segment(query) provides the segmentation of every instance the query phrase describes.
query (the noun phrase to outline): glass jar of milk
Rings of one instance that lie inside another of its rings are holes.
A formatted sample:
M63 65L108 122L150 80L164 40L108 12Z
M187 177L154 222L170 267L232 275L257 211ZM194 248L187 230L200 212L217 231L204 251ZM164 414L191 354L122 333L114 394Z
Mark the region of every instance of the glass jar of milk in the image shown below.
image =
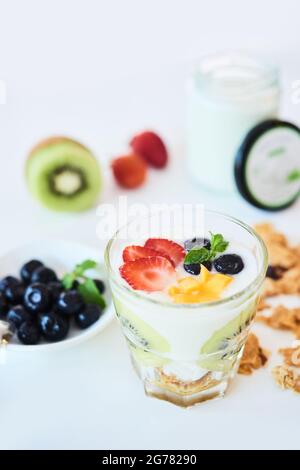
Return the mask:
M204 57L188 83L188 115L187 140L188 162L190 173L202 186L218 191L231 191L235 189L234 176L234 160L239 147L249 130L258 123L267 119L277 117L279 108L279 99L280 95L278 73L277 69L260 61L238 53L228 53Z

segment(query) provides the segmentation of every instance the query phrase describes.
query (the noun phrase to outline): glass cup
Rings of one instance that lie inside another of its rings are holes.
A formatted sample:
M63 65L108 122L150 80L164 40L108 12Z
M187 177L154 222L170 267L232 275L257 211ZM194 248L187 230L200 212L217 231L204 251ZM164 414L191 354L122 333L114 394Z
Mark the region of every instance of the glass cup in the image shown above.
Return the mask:
M237 240L251 252L251 261L256 264L255 273L246 281L242 289L233 295L216 301L194 304L176 304L164 297L146 295L129 287L120 277L118 269L122 261L122 251L126 245L143 243L149 235L142 240L131 239L128 234L137 220L131 222L117 232L107 245L105 258L117 316L119 320L128 345L133 365L144 385L145 393L150 396L165 400L180 406L186 407L215 398L223 397L238 368L250 327L255 316L261 288L266 272L268 261L266 247L261 239L252 228L234 218L211 211L204 211L205 228L214 233L221 233L230 240Z

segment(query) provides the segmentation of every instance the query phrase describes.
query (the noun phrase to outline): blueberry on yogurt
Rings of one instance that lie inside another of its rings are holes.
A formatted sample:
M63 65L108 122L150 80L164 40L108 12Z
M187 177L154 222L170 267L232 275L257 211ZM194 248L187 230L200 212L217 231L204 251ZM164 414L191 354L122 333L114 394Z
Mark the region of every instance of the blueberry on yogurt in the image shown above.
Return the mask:
M205 238L195 237L194 238L186 240L184 243L184 248L186 252L188 252L193 249L196 248L201 248L203 247L209 250L211 248L211 244L209 240Z
M223 274L227 274L232 275L237 274L243 270L244 268L244 263L242 259L239 255L235 254L224 254L215 259L213 264L216 271Z

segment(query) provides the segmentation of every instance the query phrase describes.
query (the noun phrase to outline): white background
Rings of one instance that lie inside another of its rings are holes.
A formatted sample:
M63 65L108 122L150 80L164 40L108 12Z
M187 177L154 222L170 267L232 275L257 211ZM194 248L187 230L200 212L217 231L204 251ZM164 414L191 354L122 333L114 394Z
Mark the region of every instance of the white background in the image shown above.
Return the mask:
M282 68L283 86L282 115L300 124L300 104L292 103L292 83L300 78L300 39L299 30L300 4L296 1L251 1L150 0L68 1L0 0L0 77L7 85L7 103L0 106L0 223L1 252L26 241L41 237L64 238L89 243L102 249L106 242L96 238L97 217L94 210L80 216L55 214L40 208L27 194L23 172L24 162L29 149L40 139L55 134L70 135L88 144L102 161L107 177L102 201L115 203L121 193L111 179L108 163L113 154L126 151L126 144L133 133L144 128L156 128L165 138L170 148L171 164L165 172L151 172L147 186L129 194L130 201L202 202L208 207L226 211L251 223L269 218L299 242L299 203L289 210L273 215L253 209L236 196L221 197L204 191L190 182L185 172L184 126L184 85L186 77L202 53L228 49L250 50L276 62ZM7 366L0 368L0 448L174 448L299 448L299 425L300 397L276 389L268 370L260 370L251 378L239 377L225 400L185 411L165 403L144 398L141 385L131 370L125 346L115 322L98 338L80 347L51 356L34 356L30 354L10 356ZM264 345L274 350L280 345L288 345L291 337L260 328L259 333Z

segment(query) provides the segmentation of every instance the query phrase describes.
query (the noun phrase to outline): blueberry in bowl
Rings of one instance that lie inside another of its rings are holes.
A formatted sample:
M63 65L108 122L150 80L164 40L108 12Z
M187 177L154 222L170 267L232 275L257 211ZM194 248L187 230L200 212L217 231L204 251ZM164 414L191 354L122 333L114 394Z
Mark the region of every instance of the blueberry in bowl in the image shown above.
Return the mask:
M14 305L16 305L22 303L25 291L25 288L21 283L16 285L12 285L6 288L4 292L5 293L5 297L8 303Z
M6 318L7 321L14 324L16 328L19 328L22 324L24 322L31 320L32 318L30 314L25 308L23 305L15 305L17 306L13 306L8 310Z
M48 282L47 286L51 294L53 301L56 302L63 291L64 289L62 283L59 281L53 281L49 283Z
M20 342L25 345L36 345L39 343L41 335L39 329L37 325L34 321L30 320L23 322L18 330L18 331L17 335Z
M31 282L34 283L42 283L46 284L52 282L54 282L58 280L57 276L54 270L51 269L44 266L40 266L32 273Z
M4 294L1 291L0 293L0 320L5 320L6 318L7 313L9 306L9 305L6 299Z
M73 283L71 287L71 289L77 290L80 284L80 282L76 279Z
M51 306L52 300L51 292L47 286L41 283L36 283L29 285L25 291L24 298L24 305L26 309L30 312L34 313L38 313L43 311L47 311Z
M79 293L75 290L71 290L63 292L62 292L59 297L57 303L57 308L59 312L63 315L67 316L71 316L74 315L79 312L84 308L84 300L80 293Z
M0 292L4 294L5 294L6 289L9 288L15 287L21 285L21 284L20 280L13 276L5 276L4 278L0 280Z
M65 317L63 317L58 314L54 312L39 314L38 322L39 328L43 337L48 341L53 342L61 341L66 338L69 331L70 325L69 320Z
M27 285L31 283L31 279L34 271L43 266L43 264L41 261L37 260L34 259L29 261L23 265L20 271L20 275L22 280L25 285Z
M78 327L82 329L88 328L89 327L97 321L101 316L103 312L103 311L100 306L94 304L90 304L85 307L85 308L78 312L75 316L75 322Z
M105 282L104 284L103 280L97 279L93 279L94 282L97 288L100 293L100 294L104 294L105 290Z

